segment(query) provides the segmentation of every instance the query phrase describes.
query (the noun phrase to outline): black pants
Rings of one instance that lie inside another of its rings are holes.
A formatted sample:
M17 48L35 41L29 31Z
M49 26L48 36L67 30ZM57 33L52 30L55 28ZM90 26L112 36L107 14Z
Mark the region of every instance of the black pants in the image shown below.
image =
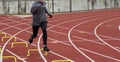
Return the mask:
M36 38L38 33L39 27L41 27L43 34L43 45L47 45L47 29L46 31L47 27L47 22L41 22L40 26L34 26L32 27L33 33L34 34L32 34L30 39Z

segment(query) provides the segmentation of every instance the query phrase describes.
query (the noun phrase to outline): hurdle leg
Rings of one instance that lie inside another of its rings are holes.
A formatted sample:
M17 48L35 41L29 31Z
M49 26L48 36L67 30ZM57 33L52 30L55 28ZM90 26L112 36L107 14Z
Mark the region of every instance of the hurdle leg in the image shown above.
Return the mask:
M0 34L4 34L4 36L5 38L7 34L3 32L0 32Z
M44 56L47 56L48 55L48 51L44 51ZM41 51L43 51L43 48L41 48Z
M48 55L48 51L44 51L44 56L47 56Z
M27 56L30 56L30 52L34 51L38 51L38 49L29 49L28 52Z
M1 50L2 50L0 47L0 53L1 55Z

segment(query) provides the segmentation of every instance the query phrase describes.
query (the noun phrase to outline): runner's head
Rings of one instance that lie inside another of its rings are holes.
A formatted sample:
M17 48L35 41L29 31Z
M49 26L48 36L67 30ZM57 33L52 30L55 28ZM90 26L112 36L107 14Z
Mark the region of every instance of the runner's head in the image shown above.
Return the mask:
M45 0L38 0L39 2L43 2Z

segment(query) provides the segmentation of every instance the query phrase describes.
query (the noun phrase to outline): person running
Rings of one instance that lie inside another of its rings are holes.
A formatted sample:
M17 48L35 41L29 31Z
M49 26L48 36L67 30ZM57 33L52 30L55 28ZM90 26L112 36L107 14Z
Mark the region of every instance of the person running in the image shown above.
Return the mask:
M41 0L38 0L34 2L31 8L31 12L33 16L32 25L32 27L33 33L32 33L30 38L29 41L30 45L32 43L34 38L36 38L38 33L39 27L41 27L43 34L43 50L45 51L49 51L49 50L47 46L47 29L46 31L47 27L47 22L48 24L46 14L51 17L50 18L54 17L48 12L48 11L45 5L46 5L45 1Z

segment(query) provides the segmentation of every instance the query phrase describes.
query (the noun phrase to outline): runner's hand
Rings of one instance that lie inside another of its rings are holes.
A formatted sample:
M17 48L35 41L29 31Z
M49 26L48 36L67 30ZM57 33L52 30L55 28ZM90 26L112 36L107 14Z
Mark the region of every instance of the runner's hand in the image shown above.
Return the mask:
M50 18L54 17L51 15L50 15L49 14Z

